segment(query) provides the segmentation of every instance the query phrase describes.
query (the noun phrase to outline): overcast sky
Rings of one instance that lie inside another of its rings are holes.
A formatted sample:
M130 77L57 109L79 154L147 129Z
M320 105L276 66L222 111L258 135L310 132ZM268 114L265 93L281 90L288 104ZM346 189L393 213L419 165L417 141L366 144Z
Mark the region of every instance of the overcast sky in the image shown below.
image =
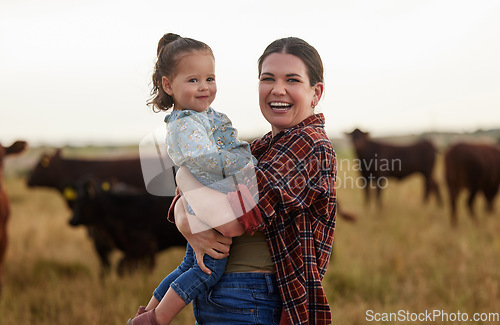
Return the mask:
M158 39L167 31L205 41L215 53L218 94L212 106L230 117L242 136L259 136L271 129L259 112L257 93L257 59L268 44L279 37L300 36L318 49L325 65L325 95L317 109L326 115L328 135L336 138L358 126L376 135L406 134L427 131L468 131L500 127L500 0L315 0L189 1L118 1L96 0L76 1L60 0L4 0L0 5L0 140L4 145L20 137L34 144L79 144L138 143L145 135L163 124L164 113L154 113L146 106Z

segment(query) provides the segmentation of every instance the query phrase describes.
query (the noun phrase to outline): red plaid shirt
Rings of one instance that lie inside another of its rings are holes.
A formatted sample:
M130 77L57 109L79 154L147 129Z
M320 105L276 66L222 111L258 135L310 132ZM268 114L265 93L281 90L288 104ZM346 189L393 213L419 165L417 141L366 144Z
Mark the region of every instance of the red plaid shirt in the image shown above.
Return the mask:
M331 253L335 229L336 195L335 185L336 175L336 156L331 143L324 130L324 114L316 114L306 119L297 125L282 132L273 137L270 133L252 143L252 154L259 160L256 171L259 195L258 205L238 219L250 235L256 230L265 230L270 252L275 268L284 310L281 324L331 324L331 313L321 281L325 275ZM238 185L240 191L227 194L236 215L240 215L244 201L252 201L251 190ZM169 220L173 221L173 207L179 196L174 200L168 214Z
M274 137L269 133L252 143L252 153L258 161L256 173L259 192L259 201L256 207L238 219L250 235L256 230L265 230L266 236L275 268L286 317L291 324L328 324L332 323L330 310L321 281L325 274L331 253L335 229L336 195L335 185L336 175L336 156L331 143L325 132L323 114L315 114L293 127L281 132ZM230 198L233 209L239 210L241 196L230 192ZM243 199L249 199L249 192L242 188Z

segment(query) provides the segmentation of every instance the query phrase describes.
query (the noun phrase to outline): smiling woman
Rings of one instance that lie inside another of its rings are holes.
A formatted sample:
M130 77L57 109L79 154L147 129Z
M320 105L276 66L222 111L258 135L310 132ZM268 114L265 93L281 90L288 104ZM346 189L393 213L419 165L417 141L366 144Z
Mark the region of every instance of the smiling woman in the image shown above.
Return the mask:
M268 56L264 55L261 60L260 72L259 95L261 112L266 119L272 126L273 135L281 131L297 124L312 114L323 93L323 85L322 80L314 82L308 77L308 68L303 60L295 55L282 53L273 53Z
M206 324L239 323L248 324L330 324L332 320L329 306L322 283L330 257L335 227L336 195L335 185L336 159L332 145L325 132L323 114L315 114L314 109L323 94L322 62L316 49L300 38L290 37L276 40L268 46L259 60L259 100L261 112L271 125L271 132L251 143L252 153L258 161L254 171L259 194L257 198L251 194L256 184L240 182L236 191L223 194L206 187L179 170L177 181L184 197L174 203L175 221L195 252L196 256L211 255L222 249L220 235L233 236L225 273L208 295L198 295L192 303L197 320ZM194 217L216 229L193 234L188 221ZM188 201L194 194L194 211L213 210L193 216L180 204L186 196ZM213 219L205 216L232 214L239 218L234 222L215 224ZM258 292L259 300L252 294L257 283L261 283L263 292ZM194 188L198 194L189 193L183 189ZM259 249L248 249L248 242L254 244ZM213 202L230 202L225 205Z

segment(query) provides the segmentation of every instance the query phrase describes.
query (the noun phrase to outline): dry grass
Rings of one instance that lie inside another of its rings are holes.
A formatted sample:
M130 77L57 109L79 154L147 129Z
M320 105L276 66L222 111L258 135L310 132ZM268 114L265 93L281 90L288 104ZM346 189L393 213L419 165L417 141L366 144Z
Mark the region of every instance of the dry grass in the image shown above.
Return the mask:
M423 181L418 175L400 182L393 181L383 193L383 208L379 211L373 204L365 208L363 192L359 189L341 188L339 192L343 206L357 213L361 219L354 225L338 220L333 258L324 282L334 311L335 324L367 324L365 312L369 310L379 313L397 313L400 309L412 313L431 312L435 309L448 313L467 312L471 318L474 313L499 312L500 292L499 256L500 252L500 216L498 212L493 216L484 213L484 198L479 196L476 206L479 218L479 225L474 224L466 215L464 197L462 197L458 229L451 229L446 191L442 188L446 204L440 207L433 197L428 204L423 204ZM439 182L443 185L441 160L436 171ZM441 322L437 324L456 324L453 322ZM412 322L418 324L430 322Z
M101 282L99 275L99 262L84 227L71 228L68 223L70 212L58 194L50 190L25 188L24 179L8 179L6 185L9 190L12 206L12 213L9 226L10 240L4 271L4 286L0 302L0 324L125 324L128 318L134 315L138 306L148 302L153 290L162 278L178 265L184 254L183 248L174 248L159 255L157 266L152 274L142 272L121 278L113 274ZM174 324L193 324L194 320L190 308L187 308ZM119 256L118 252L113 255L115 265Z
M448 313L465 312L471 315L476 312L499 312L500 257L500 219L498 203L496 216L489 216L482 212L484 202L481 197L477 207L480 222L477 226L466 217L462 200L457 230L450 227L447 206L438 206L434 199L428 204L422 204L422 180L417 176L401 182L393 182L383 193L384 206L380 211L373 205L365 207L361 189L341 187L338 192L344 208L359 215L359 221L354 225L339 219L332 258L324 283L334 314L335 324L345 325L369 324L364 317L367 309L379 313L403 310L416 313L437 309ZM0 301L0 324L125 324L128 318L134 315L137 307L147 302L158 282L180 262L184 253L183 249L171 249L159 255L157 266L152 274L142 272L121 278L111 274L103 283L99 279L99 263L84 228L71 228L67 223L70 213L57 193L49 190L26 188L23 179L13 176L5 180L12 201L12 214L9 226L10 240L4 273L4 287ZM195 324L190 305L179 316L174 324ZM463 322L446 322L446 324L466 324ZM357 177L356 172L346 171L350 175ZM416 325L429 322L411 322ZM443 171L437 169L438 177Z

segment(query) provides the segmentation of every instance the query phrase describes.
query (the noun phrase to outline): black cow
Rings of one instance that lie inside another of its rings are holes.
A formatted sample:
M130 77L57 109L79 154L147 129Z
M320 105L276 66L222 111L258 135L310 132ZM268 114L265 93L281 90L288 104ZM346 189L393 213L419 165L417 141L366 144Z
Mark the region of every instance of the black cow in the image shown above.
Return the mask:
M491 145L483 144L478 144L458 143L450 147L445 154L445 169L446 181L450 197L451 213L451 225L457 226L456 207L456 202L458 195L462 189L467 189L469 193L467 202L471 218L476 221L473 206L477 192L482 192L486 198L488 211L492 214L494 199L498 192L500 184L500 149Z
M359 167L361 175L364 179L364 185L366 202L369 201L370 188L376 188L378 205L381 205L381 188L387 184L383 183L390 177L401 179L414 173L421 173L425 179L425 189L424 200L426 201L431 193L435 193L439 203L441 203L441 198L437 183L433 177L433 169L437 151L434 145L429 141L423 140L408 146L396 146L371 140L368 134L356 128L353 132L347 134L351 139L355 149L359 162Z
M113 159L70 159L61 157L61 150L57 150L53 155L43 154L28 178L27 184L31 187L38 186L53 188L58 190L62 193L66 185L75 182L83 176L90 176L108 180L112 179L141 188L145 188L141 167L140 157Z
M174 224L166 220L166 215L172 201L172 197L162 197L151 195L144 190L135 188L125 184L106 183L93 178L80 181L75 187L76 197L74 203L73 217L70 221L70 225L91 225L109 235L114 245L125 254L118 265L118 274L122 275L126 271L131 271L138 265L145 262L149 268L154 268L155 254L158 252L174 246L180 246L185 247L187 243L185 239Z
M129 184L139 188L145 188L142 172L140 157L113 159L70 159L61 157L61 150L57 150L53 155L43 154L35 167L29 177L27 183L29 187L34 187L41 186L55 189L61 193L70 208L73 209L73 202L75 198L74 192L70 189L75 184L83 177L97 177L103 180L112 180ZM102 268L102 274L105 275L111 266L109 256L115 247L112 240L106 230L90 224L86 226L100 260Z

